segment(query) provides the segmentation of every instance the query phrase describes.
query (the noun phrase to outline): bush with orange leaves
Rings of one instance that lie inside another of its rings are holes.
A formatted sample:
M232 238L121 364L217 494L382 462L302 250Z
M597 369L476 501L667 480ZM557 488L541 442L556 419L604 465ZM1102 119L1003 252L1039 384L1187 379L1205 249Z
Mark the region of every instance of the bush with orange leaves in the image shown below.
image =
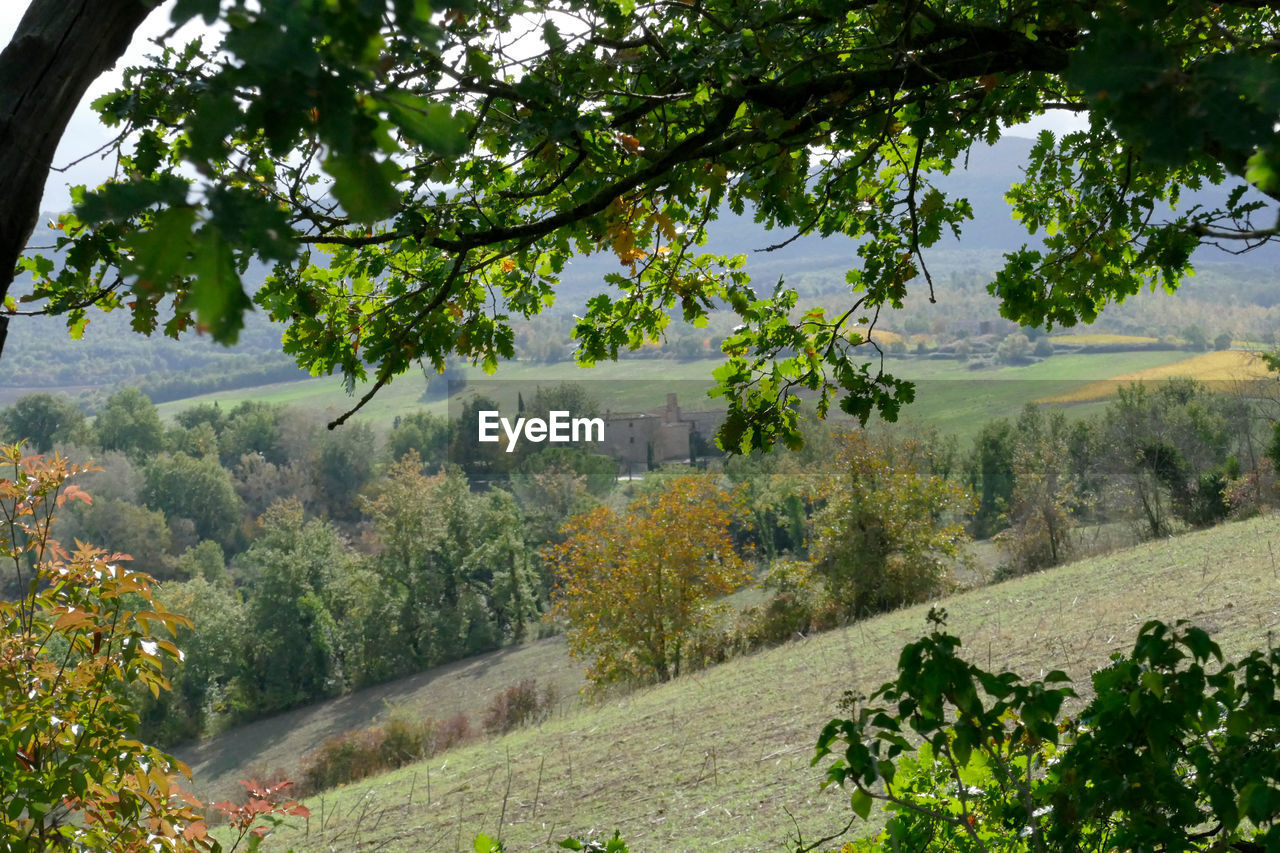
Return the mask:
M16 599L0 601L0 850L221 851L224 845L208 834L199 801L176 785L177 774L190 775L183 763L135 738L139 719L130 699L131 688L141 686L156 695L169 686L161 670L165 661L182 657L180 650L163 636L188 623L184 617L164 610L153 598L153 578L126 567L128 558L78 543L71 553L51 536L56 511L69 500L90 498L67 480L89 468L70 464L58 457L23 457L20 446L0 446L0 564L18 591ZM247 839L250 849L278 813L299 813L299 805L258 799L251 813L231 815L235 847Z
M705 475L676 478L657 491L642 493L621 513L604 506L572 519L562 528L566 541L546 551L558 578L553 611L567 619L569 648L576 658L591 660L587 675L596 684L624 681L665 681L680 675L691 639L712 625L717 608L715 599L732 592L748 580L746 565L731 543L730 527L739 512L734 496Z

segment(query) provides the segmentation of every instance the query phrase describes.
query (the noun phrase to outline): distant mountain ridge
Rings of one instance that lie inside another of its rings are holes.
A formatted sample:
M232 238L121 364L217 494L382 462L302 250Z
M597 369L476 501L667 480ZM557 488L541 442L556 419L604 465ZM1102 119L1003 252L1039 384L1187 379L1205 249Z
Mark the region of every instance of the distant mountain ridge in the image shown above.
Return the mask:
M120 383L167 382L182 374L219 373L224 375L247 370L247 360L256 359L255 368L283 369L287 360L279 350L283 325L271 323L259 310L246 316L246 328L237 347L226 350L195 334L176 342L157 335L145 339L132 332L126 311L108 315L95 311L82 341L69 341L62 317L17 317L12 322L0 372L0 388L29 389L44 387L105 387ZM1020 179L1034 141L1007 135L991 146L975 146L964 161L965 168L937 179L938 186L951 195L969 198L975 218L964 224L959 242L948 236L925 254L926 260L942 259L950 268L966 268L986 276L999 264L999 255L1035 241L1011 215L1003 195ZM808 290L836 294L844 291L843 272L857 264L857 242L845 237L802 236L778 251L760 251L794 236L783 230L769 231L752 219L727 212L709 226L708 252L747 256L748 270L761 288L771 288L778 279L809 274ZM566 314L580 309L587 297L609 287L603 277L622 270L614 256L600 254L574 259L565 269L552 312ZM1280 249L1268 247L1239 257L1228 256L1212 249L1202 249L1197 257L1203 264L1229 259L1250 269L1251 280L1276 268ZM1218 205L1226 196L1226 189L1211 188L1187 195L1185 204ZM1244 299L1272 300L1270 282L1252 282ZM33 245L53 244L57 232L43 225L31 241ZM57 214L47 214L42 219L52 221ZM258 267L258 274L265 277L266 267Z

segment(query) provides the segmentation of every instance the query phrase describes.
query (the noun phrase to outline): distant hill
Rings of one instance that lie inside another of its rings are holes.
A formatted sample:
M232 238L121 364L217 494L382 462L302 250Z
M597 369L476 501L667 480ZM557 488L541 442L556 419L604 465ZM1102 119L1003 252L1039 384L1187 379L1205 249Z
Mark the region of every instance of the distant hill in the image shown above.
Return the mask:
M157 334L145 339L133 332L126 312L93 312L82 341L69 340L62 318L14 318L0 366L0 405L32 390L62 389L72 393L89 393L121 384L141 385L159 400L176 399L204 392L259 385L303 376L279 350L283 326L270 323L261 312L249 313L240 342L229 350L191 333L178 342ZM980 286L999 264L1001 254L1028 242L1024 229L1011 218L1003 195L1019 178L1033 141L1008 135L992 146L972 149L965 169L938 180L943 189L969 199L976 213L959 242L948 237L926 255L935 273L959 272L978 277ZM709 252L747 255L749 270L760 287L771 287L781 277L804 282L804 293L844 293L843 272L856 263L856 242L842 237L803 237L775 252L758 251L792 236L782 231L769 232L749 217L726 212L710 229ZM1233 260L1206 290L1194 279L1188 290L1207 300L1270 306L1280 300L1275 271L1280 249L1269 248ZM620 270L615 257L598 255L576 259L566 268L553 313L579 312L587 296L600 291L605 274ZM1186 203L1217 203L1226 193L1213 188L1193 195ZM1202 249L1198 258L1214 267L1226 257L1214 249ZM31 241L33 245L52 244L55 232L43 226Z

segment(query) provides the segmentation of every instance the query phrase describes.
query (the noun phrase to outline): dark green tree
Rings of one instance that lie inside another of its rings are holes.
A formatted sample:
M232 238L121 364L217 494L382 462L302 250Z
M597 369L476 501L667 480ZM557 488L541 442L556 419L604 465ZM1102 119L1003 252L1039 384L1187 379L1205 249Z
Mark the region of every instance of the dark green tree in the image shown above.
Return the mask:
M445 461L449 445L453 435L453 427L447 419L422 410L399 418L387 439L387 455L393 461L397 461L411 451L416 451L425 464L437 467Z
M372 429L366 422L356 422L326 434L320 438L313 470L316 487L316 499L325 509L329 517L335 521L355 522L360 516L358 496L373 479L377 454L377 441Z
M195 534L201 539L210 539L231 550L236 550L242 504L233 487L231 476L214 458L196 459L181 453L159 455L146 466L144 498L148 507L162 511L171 525L181 519L187 519L194 527Z
M1181 335L1185 342L1188 348L1194 351L1206 351L1209 347L1209 343L1207 335L1200 326L1193 324L1187 326L1181 331Z
M975 539L989 538L1007 525L1008 521L1006 516L1013 493L1013 429L1007 420L1001 419L984 423L974 441L974 447L966 463L966 476L970 487L978 497L978 506L970 522L970 530Z
M1225 518L1224 480L1217 476L1228 455L1230 434L1221 408L1230 404L1192 380L1173 380L1152 390L1140 383L1119 389L1116 401L1106 410L1103 428L1108 451L1098 460L1111 475L1109 489L1152 538L1170 534L1178 521L1198 527Z
M133 559L131 568L162 580L173 577L174 557L172 550L172 536L162 512L115 498L103 498L86 505L73 507L65 515L57 536L68 542L81 541L98 543L109 551L129 554Z
M0 424L5 442L10 443L25 440L29 449L39 453L45 453L52 449L55 442L71 440L85 421L84 415L68 397L46 393L24 395L0 413Z
M210 540L205 540L177 557L176 572L181 579L202 579L216 585L226 586L228 582L225 553L218 544Z
M254 709L246 707L243 686L245 657L251 653L252 641L247 608L240 595L223 584L197 576L180 583L165 584L159 597L168 607L192 619L192 626L177 631L176 640L184 654L183 661L168 667L172 692L154 700L149 696L144 699L142 722L145 736L166 743L175 743L212 733L252 714Z
M456 472L425 476L420 461L412 451L392 467L363 506L372 523L378 549L368 566L387 590L398 627L396 656L402 671L414 671L468 654L495 648L505 639L521 637L536 602L537 586L528 558L522 520L510 496L496 491L490 496L472 494L467 481Z
M103 450L118 450L127 454L135 461L144 461L163 449L165 437L163 425L155 407L148 398L135 388L125 388L110 396L94 420L93 427L97 443Z
M225 428L227 421L227 413L222 410L218 403L215 402L211 404L205 403L189 406L176 413L173 418L174 422L188 430L196 428L199 424L208 424L217 436Z
M1078 492L1070 474L1070 432L1065 413L1059 408L1046 413L1034 403L1028 403L1015 423L1011 465L1013 485L1008 514L1010 528L996 538L1013 573L1022 573L1057 565L1068 558L1074 547L1072 532L1075 527L1074 505Z
M464 403L460 408L458 416L450 426L454 438L449 460L459 466L469 482L486 485L497 482L505 482L518 460L515 453L507 453L505 440L493 443L478 441L479 413L483 411L497 411L500 407L492 399L478 395Z
M518 504L510 493L496 489L483 496L476 534L476 546L467 558L471 580L488 588L487 604L499 640L519 643L527 638L529 627L537 622L540 615L540 599L542 589L533 544L527 541L524 520Z
M335 528L318 519L307 519L298 501L281 501L267 510L260 534L240 559L248 592L247 624L253 641L242 660L243 679L250 696L251 707L258 713L278 711L334 694L344 685L343 650L339 642L340 630L327 607L326 592L331 580L350 558Z
M276 466L288 461L281 430L281 422L286 413L284 407L263 403L246 401L238 405L228 413L225 424L219 433L219 448L223 465L232 468L245 454L255 454Z

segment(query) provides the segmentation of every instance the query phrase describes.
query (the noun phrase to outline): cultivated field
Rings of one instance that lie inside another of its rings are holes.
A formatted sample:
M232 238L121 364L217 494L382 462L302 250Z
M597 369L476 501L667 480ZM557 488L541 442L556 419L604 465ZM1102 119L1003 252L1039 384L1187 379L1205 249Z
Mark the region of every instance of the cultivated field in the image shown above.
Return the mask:
M490 377L477 368L467 370L467 376L476 391L502 397L508 390L514 399L517 382L525 393L536 385L551 386L567 381L583 382L602 407L616 410L651 409L664 404L667 384L676 383L683 408L703 411L716 403L704 396L712 381L712 372L722 361L709 359L684 362L660 359L638 359L621 362L605 363L587 371L568 361L552 365L511 362L502 364L498 372ZM178 412L195 405L216 402L225 409L247 400L292 406L318 416L333 417L351 408L367 389L359 386L355 396L346 395L338 378L322 377L298 381L225 391L170 402L157 406L163 418L170 419ZM425 409L445 416L449 407L441 399L428 404L421 400L428 383L422 375L404 374L382 390L356 416L382 432L390 429L396 417Z
M1095 345L1147 345L1157 343L1159 339L1155 337L1100 333L1085 333L1081 334L1052 335L1051 340L1056 344L1088 346Z
M1255 353L1235 350L1224 350L1206 353L1169 364L1114 375L1104 380L1092 382L1070 391L1041 398L1038 402L1051 403L1078 403L1099 401L1113 397L1117 389L1136 382L1154 383L1177 378L1190 378L1207 383L1223 384L1261 380L1276 377L1267 368L1260 356Z
M550 849L547 841L590 830L623 831L637 851L778 851L798 831L811 840L836 830L848 818L848 798L837 791L819 791L820 769L809 766L815 736L847 688L866 692L890 676L899 648L924 630L922 605L807 639L551 720L540 727L475 745L309 800L312 817L268 840L271 851L459 851L480 831L502 837L513 851ZM951 628L978 663L1032 676L1062 667L1079 681L1126 647L1145 620L1188 618L1210 631L1229 656L1266 644L1280 624L1280 517L1266 517L1150 544L947 598ZM241 768L255 765L257 743L231 740ZM287 750L302 750L285 725L279 732ZM487 698L478 692L465 695L479 706Z
M907 358L886 358L885 371L918 383L916 402L904 409L903 417L911 421L935 426L945 434L955 434L966 441L985 420L1016 414L1027 402L1070 393L1097 380L1157 368L1182 360L1184 354L1171 351L1137 351L1133 352L1063 354L1029 365L974 369L960 361ZM722 408L723 402L706 397L718 359L679 361L660 359L636 359L602 364L587 371L567 362L551 365L505 362L491 378L475 368L467 374L476 392L493 395L502 406L513 406L518 385L528 400L527 388L569 381L582 382L604 409L645 410L661 406L668 391L678 391L680 406L689 411ZM216 393L166 403L157 407L165 419L195 404L218 402L225 410L245 400L290 405L319 417L331 418L350 408L358 397L348 397L337 379L326 377ZM425 409L444 415L449 409L443 401L424 403L420 400L426 385L422 376L407 374L385 388L357 415L380 431L389 431L396 417Z

